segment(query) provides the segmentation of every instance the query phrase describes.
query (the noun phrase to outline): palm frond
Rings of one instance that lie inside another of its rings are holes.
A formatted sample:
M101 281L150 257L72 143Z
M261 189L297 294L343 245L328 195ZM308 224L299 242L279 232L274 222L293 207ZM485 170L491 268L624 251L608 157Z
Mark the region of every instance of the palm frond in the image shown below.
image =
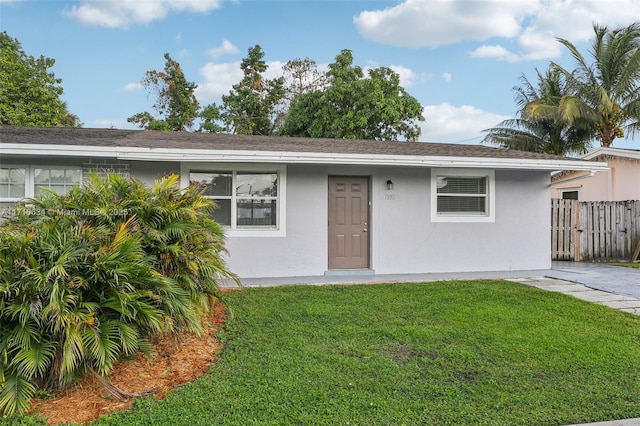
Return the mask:
M0 382L0 413L6 416L10 416L16 413L25 413L29 407L31 398L35 395L36 389L36 385L21 375L13 373L6 375L4 382Z
M9 366L20 375L30 379L41 378L45 376L53 361L56 347L54 343L50 341L44 340L43 341L35 342L28 348L21 348L16 354Z
M123 351L120 342L120 330L118 326L119 321L113 320L107 320L98 324L93 324L85 326L82 332L82 336L83 344L86 348L86 362L101 375L107 375L111 370L114 363Z

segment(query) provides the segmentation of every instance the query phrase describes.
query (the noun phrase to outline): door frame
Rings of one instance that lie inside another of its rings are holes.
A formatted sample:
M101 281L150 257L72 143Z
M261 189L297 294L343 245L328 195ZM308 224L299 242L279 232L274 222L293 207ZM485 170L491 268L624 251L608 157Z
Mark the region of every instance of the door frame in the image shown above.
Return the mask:
M336 174L334 175L328 175L327 188L327 271L354 271L371 270L372 264L372 238L371 234L372 226L372 208L371 196L372 194L371 175L354 175ZM365 240L367 248L366 261L366 265L361 267L347 268L341 268L331 267L331 258L332 254L331 249L332 245L330 241L331 236L330 229L330 222L331 214L330 209L332 204L330 200L331 196L331 183L337 179L363 179L366 183L366 207L365 211L366 215L366 236Z

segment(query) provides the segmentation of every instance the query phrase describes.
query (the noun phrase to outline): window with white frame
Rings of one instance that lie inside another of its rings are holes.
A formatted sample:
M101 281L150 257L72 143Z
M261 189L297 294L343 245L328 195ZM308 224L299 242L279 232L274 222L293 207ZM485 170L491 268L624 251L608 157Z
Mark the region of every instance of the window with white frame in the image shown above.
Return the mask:
M433 221L466 222L494 221L495 199L495 175L494 171L475 170L433 169L431 179L431 208Z
M71 187L81 184L82 178L82 170L78 167L68 167L60 166L50 167L22 165L3 166L0 166L0 207L2 210L9 209L16 203L21 201L26 198L36 197L46 192L45 188L60 194L67 194Z
M48 190L62 195L66 195L72 187L79 185L81 181L81 170L78 168L33 168L34 188L34 195L38 196L44 193Z
M0 166L0 201L5 202L17 202L25 198L35 197L44 193L47 189L63 195L68 193L72 186L81 184L82 174L80 167L65 167L59 166L53 167L31 166Z
M204 195L216 202L217 208L213 213L213 219L233 230L250 229L279 229L280 196L279 183L280 171L245 171L239 170L227 170L209 171L193 170L189 172L189 182L204 185L205 189Z
M0 200L5 202L18 201L26 197L26 181L27 169L24 167L0 167Z

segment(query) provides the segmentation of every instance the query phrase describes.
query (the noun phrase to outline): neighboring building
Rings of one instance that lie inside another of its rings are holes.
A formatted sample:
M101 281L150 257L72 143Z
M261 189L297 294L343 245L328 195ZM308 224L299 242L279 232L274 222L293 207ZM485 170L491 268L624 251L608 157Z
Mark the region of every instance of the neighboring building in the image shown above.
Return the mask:
M576 199L582 201L615 201L640 200L640 150L635 150L615 148L606 148L602 147L591 152L582 157L582 160L608 163L609 170L595 174L583 171L564 171L552 175L551 198L570 199Z
M206 194L220 205L214 217L226 227L229 267L242 278L313 276L328 274L371 273L379 274L544 269L551 267L549 196L550 172L555 171L589 172L607 170L604 163L473 145L245 136L238 135L99 129L45 128L0 126L0 203L10 203L38 194L41 186L63 192L71 185L79 183L88 172L128 174L150 183L159 176L179 171L183 186L195 181L207 184Z

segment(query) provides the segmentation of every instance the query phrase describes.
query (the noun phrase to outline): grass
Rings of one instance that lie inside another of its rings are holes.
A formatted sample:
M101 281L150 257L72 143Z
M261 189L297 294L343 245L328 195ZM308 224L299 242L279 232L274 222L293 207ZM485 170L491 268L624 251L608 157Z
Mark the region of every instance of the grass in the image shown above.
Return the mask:
M628 263L611 263L611 265L616 266L620 266L633 268L640 269L640 262L636 262L632 263L630 262L626 262Z
M410 284L261 288L232 292L227 298L233 313L220 337L227 346L207 376L175 390L163 402L152 398L139 400L133 410L103 417L93 425L318 425L552 425L640 417L640 317L558 294L503 281L486 280Z

